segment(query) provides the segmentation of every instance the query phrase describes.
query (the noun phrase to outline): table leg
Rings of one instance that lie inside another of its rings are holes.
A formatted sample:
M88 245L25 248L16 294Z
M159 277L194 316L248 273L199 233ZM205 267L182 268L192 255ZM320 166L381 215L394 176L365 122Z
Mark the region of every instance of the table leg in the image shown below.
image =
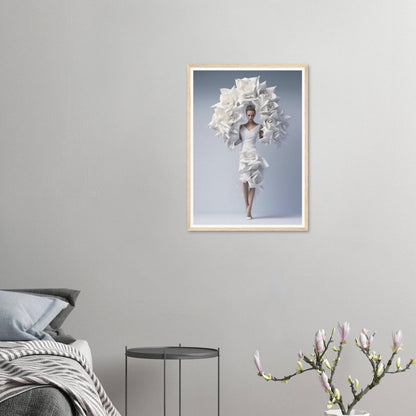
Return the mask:
M218 412L218 416L220 416L220 348L218 347L218 381Z
M166 351L164 351L164 416L166 416Z
M179 359L179 416L181 416L181 359ZM181 347L181 343L180 342L179 347Z
M127 346L125 346L125 416L127 416L128 411L127 408L127 384L128 386L127 379Z
M179 358L179 416L181 416L181 361Z

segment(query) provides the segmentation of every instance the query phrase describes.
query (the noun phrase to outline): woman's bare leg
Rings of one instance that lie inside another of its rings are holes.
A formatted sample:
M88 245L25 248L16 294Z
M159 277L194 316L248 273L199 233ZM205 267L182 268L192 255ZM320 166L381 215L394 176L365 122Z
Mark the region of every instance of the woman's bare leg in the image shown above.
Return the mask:
M247 209L247 217L251 217L251 211L253 203L255 191L255 188L250 188L249 193L249 203Z
M243 193L246 209L246 211L249 205L249 196L248 183L246 182L244 183L243 184Z

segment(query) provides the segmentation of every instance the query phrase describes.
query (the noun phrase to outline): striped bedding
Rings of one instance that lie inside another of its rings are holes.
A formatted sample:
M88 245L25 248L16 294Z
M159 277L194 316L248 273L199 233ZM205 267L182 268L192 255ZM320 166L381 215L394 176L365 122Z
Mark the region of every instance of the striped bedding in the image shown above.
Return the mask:
M79 416L121 416L115 408L106 394L100 382L91 369L89 364L82 354L76 349L70 346L52 341L25 341L21 342L0 342L0 402L34 388L47 385L57 387L67 394L74 406Z

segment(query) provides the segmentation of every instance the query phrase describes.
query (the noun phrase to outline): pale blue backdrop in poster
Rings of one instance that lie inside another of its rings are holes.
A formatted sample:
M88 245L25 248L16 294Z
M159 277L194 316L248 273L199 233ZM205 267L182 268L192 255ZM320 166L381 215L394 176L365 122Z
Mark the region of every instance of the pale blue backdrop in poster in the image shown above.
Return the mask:
M258 153L266 159L269 165L264 174L264 191L256 191L252 215L270 217L297 217L302 215L302 70L245 70L241 71L229 70L199 70L193 72L193 197L195 223L198 223L198 214L238 214L245 215L245 210L241 183L238 177L238 169L240 145L234 150L229 150L222 141L208 125L212 117L214 110L211 106L219 101L220 88L232 88L237 78L260 76L260 82L266 81L268 86L276 86L275 92L280 98L279 104L290 116L287 140L282 146L257 144ZM260 117L256 114L256 122L261 123Z

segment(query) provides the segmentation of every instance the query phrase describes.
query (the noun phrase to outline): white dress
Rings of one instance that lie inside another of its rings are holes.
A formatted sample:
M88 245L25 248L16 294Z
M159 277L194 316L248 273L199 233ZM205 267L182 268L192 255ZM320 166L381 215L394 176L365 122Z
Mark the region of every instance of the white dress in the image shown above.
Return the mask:
M263 170L269 166L266 160L262 157L258 155L256 148L256 143L259 139L259 135L260 125L258 124L255 128L248 130L245 126L241 126L240 133L242 141L242 148L240 153L239 170L239 178L244 183L248 182L249 188L256 188L263 189Z

